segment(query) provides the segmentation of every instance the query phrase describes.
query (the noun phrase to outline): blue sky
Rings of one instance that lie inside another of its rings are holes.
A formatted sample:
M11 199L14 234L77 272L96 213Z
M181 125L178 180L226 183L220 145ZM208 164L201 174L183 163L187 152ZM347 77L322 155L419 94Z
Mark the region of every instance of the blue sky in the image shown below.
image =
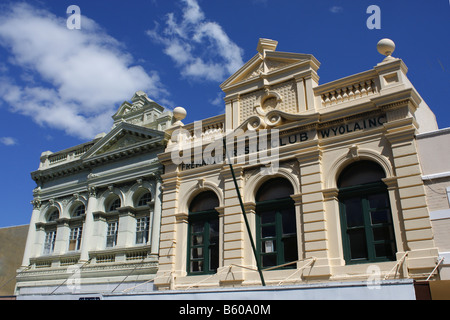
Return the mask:
M393 56L403 59L409 69L408 77L435 114L440 128L450 127L450 115L448 102L450 61L450 5L448 0L419 1L333 0L304 1L300 0L121 0L30 0L26 1L2 1L0 6L0 161L2 182L0 188L0 227L28 224L32 209L31 203L34 184L29 174L38 168L41 152L48 150L55 152L91 140L97 133L108 132L112 124L111 117L123 101L129 100L135 91L144 90L153 100L170 109L182 105L187 111L186 123L224 113L224 105L219 85L243 64L255 55L258 38L270 38L279 41L277 51L312 54L322 63L319 70L320 84L370 69L384 58L376 50L377 41L386 37L394 40L397 46ZM68 18L67 7L77 5L81 10L81 30L68 30L66 24ZM381 29L369 29L365 23L371 15L365 12L370 5L378 5L381 11Z

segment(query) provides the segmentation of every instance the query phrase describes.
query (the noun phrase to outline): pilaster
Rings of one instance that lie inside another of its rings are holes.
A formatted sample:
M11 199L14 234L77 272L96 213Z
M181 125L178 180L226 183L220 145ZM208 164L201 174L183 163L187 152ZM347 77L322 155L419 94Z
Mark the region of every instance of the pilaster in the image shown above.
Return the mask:
M162 191L161 218L159 252L159 267L154 284L160 290L166 290L173 289L174 285L174 272L183 272L184 276L186 272L182 270L182 263L180 255L185 256L186 250L182 253L179 247L187 243L178 232L180 225L187 224L187 213L178 213L178 198L180 182L176 172L172 172L161 176L164 182L161 187Z
M92 241L94 236L94 219L93 214L97 209L97 189L92 186L88 188L88 197L89 195L88 201L83 229L81 248L80 262L85 262L89 260L89 251L94 249L94 245L95 241Z
M303 153L296 157L299 163L301 188L302 194L302 208L301 212L303 225L303 259L316 258L316 262L312 266L307 268L304 273L305 278L328 277L332 274L329 264L329 249L327 229L327 222L323 192L323 178L321 166L322 155L322 151L318 148Z
M411 119L408 126L405 120L401 128L393 126L396 123L389 123L385 124L387 131L386 137L391 144L397 184L396 189L399 206L400 219L404 232L405 246L404 250L408 252L407 264L410 276L414 278L420 278L427 277L435 266L438 256L438 250L435 245L433 233L426 198L425 190L421 176L422 175L417 152L416 144L414 138L415 128Z
M159 254L160 229L161 231L161 179L160 175L155 176L156 180L155 192L154 197L154 205L151 226L152 233L151 234L151 254Z
M230 168L227 165L220 173L224 181L223 234L223 267L228 267L232 264L242 266L252 266L256 269L256 261L252 258L251 245L247 234L245 223L243 218L242 211L235 186ZM241 167L237 166L233 168L241 195L243 194L243 171ZM235 268L233 271L233 280L235 283L244 281L245 277L243 268ZM246 247L250 250L245 250Z
M22 267L27 267L30 263L30 258L36 255L35 243L37 235L36 228L36 224L39 220L41 206L41 202L39 199L35 199L30 203L33 205L33 209L31 218L28 230L28 234L22 262Z

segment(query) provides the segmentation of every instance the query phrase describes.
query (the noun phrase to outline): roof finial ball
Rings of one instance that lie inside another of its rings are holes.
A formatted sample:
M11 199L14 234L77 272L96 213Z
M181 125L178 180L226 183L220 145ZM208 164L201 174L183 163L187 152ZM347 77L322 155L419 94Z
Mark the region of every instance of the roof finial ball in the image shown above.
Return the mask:
M383 60L385 61L393 59L392 54L394 52L395 48L395 44L391 39L385 38L383 39L381 39L377 44L377 49L379 53L386 56L387 57Z
M185 109L182 107L175 107L173 111L173 118L176 120L174 124L172 125L176 126L178 125L182 125L184 124L180 121L182 120L186 117L187 113Z

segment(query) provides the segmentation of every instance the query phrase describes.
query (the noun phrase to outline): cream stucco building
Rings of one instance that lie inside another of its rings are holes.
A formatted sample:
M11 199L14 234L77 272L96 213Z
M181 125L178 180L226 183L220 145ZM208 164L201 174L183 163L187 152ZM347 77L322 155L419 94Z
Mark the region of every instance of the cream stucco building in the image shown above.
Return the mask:
M164 166L160 253L159 267L155 284L159 290L175 290L258 286L264 281L267 286L308 284L322 282L369 281L375 276L381 280L438 278L439 243L450 241L444 232L434 235L427 196L427 184L420 158L417 137L438 129L434 114L407 78L407 67L402 60L391 55L394 45L388 40L381 41L377 49L385 55L372 69L324 84L319 84L319 61L312 55L276 51L277 41L260 39L255 56L220 86L225 93L226 113L185 126L180 122L170 130L172 137L165 152L158 156ZM249 228L242 212L232 173L221 146L225 136ZM177 120L182 120L184 115L181 109ZM257 272L259 262L263 277ZM447 135L441 138L449 145ZM449 228L443 223L437 228Z

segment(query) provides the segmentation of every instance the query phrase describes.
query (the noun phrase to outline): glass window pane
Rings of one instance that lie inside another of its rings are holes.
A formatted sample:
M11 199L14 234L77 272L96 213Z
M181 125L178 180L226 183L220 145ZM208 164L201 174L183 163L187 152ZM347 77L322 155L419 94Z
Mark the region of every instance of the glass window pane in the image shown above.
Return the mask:
M48 222L56 221L59 217L59 211L56 209L50 213L48 217Z
M192 245L196 246L197 245L202 245L203 243L203 235L193 235L192 238Z
M343 203L345 207L345 211L347 222L347 227L363 226L364 224L363 212L361 199L359 198L351 198L343 201Z
M388 195L383 193L379 194L371 195L368 196L369 205L370 209L383 209L388 207L389 205Z
M385 242L387 243L375 244L375 251L376 257L393 257L394 255L395 250L393 242Z
M138 206L144 206L148 204L151 200L151 193L149 192L147 192L141 196L138 202Z
M382 178L385 178L385 174L382 168L377 164L371 161L358 161L346 167L340 175L338 181L338 188L342 188L375 182L381 181Z
M365 232L363 228L360 228L356 229L348 230L348 234L350 245L350 251L351 259L367 259L368 257L366 242Z
M108 209L108 211L114 211L121 206L121 202L120 198L116 198L110 205Z
M219 223L218 219L214 219L214 220L209 221L210 243L211 245L214 244L218 243L219 239Z
M266 226L262 226L261 229L261 234L262 238L273 237L277 236L276 235L276 229L275 225L270 225Z
M46 236L44 244L44 254L49 254L53 253L55 244L56 236L56 231L51 231L46 233Z
M276 266L277 265L276 258L276 254L266 254L262 256L262 265L263 267L267 267Z
M85 207L84 205L80 205L74 210L73 215L73 217L78 217L82 215L83 214L85 214Z
M219 265L219 252L218 248L219 248L218 244L215 245L210 247L210 253L209 251L210 257L210 265L209 267L210 271L216 271Z
M192 258L194 259L203 258L203 248L194 248L190 251L192 252L191 257Z
M390 211L386 210L381 210L383 211L374 211L370 213L372 225L384 223L389 223L390 217Z
M191 264L191 272L202 272L203 270L203 261L192 261Z
M189 210L191 212L200 212L204 211L213 210L217 207L219 206L219 201L216 194L212 191L207 191L201 193L195 197L191 203Z
M264 224L269 223L273 223L275 222L275 218L276 212L274 211L266 211L268 212L263 212L259 215L261 215L261 223Z
M281 199L289 198L294 192L292 185L287 179L283 178L274 178L264 183L259 189L256 196L256 200L257 202L270 200Z
M204 222L194 222L196 223L191 223L192 232L195 233L203 233L204 229Z
M293 206L292 208L286 209L281 211L282 219L282 227L283 233L284 235L289 234L295 234L296 232L296 224L295 209Z
M136 244L142 244L146 242L144 238L144 232L140 231L136 233Z
M285 262L289 262L298 260L297 240L296 237L289 237L283 239L284 253L284 258Z

